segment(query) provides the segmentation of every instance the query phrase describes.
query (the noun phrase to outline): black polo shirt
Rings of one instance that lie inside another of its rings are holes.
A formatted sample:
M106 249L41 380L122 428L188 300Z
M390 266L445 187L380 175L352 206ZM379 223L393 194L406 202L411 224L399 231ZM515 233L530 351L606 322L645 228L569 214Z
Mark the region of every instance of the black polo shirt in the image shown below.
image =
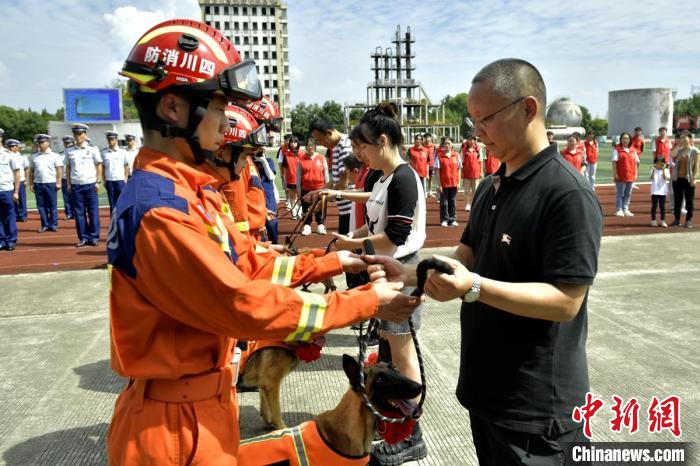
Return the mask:
M560 156L555 146L549 146L507 178L504 163L495 174L482 182L475 193L470 218L460 241L472 249L475 257L473 271L487 278L508 282L536 282L591 285L596 274L603 219L601 207L588 181ZM587 335L587 294L574 320L562 323L522 317L477 302L463 304L461 312L461 358L457 397L464 406L478 416L502 426L528 433L548 433L553 426L562 433L580 426L570 419L574 406L583 404L589 385L585 347Z

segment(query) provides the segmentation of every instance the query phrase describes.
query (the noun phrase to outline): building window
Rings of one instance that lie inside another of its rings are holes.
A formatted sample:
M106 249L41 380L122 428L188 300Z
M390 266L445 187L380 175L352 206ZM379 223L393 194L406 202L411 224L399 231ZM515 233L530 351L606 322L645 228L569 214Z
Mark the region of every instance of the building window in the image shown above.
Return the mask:
M262 39L262 43L263 45L267 45L268 44L268 40L267 37L263 37Z
M209 26L211 26L211 21L208 21L207 19L206 24Z
M273 36L271 38L271 43L272 45L276 45L276 38L277 37Z
M261 10L262 10L261 14L264 15L268 14L267 13L267 9L264 7L262 7Z
M240 26L239 22L235 21L237 22L234 22L234 30L239 30L239 26Z
M234 44L236 45L240 45L240 38L239 36L235 36L234 39Z
M259 53L260 52L256 51L254 53L254 58L255 60L259 59Z
M247 31L248 29L248 24L249 23L245 22L243 24L243 30Z
M262 23L262 30L265 31L267 30L267 23Z
M237 6L234 6L233 9L233 15L236 16L239 14L239 10Z
M244 37L243 40L244 45L249 45L249 37Z
M252 7L251 10L252 10L251 13L253 15L257 15L257 7Z
M216 25L214 26L217 30L220 29L220 24L217 20L214 24Z
M272 68L272 72L273 74L277 74L277 66L273 66Z
M269 70L269 67L268 66L264 66L264 73L267 74L268 74Z
M215 6L214 9L214 13L218 15L220 12L219 6Z
M273 87L276 88L278 87L278 82L277 80L273 80Z
M258 37L256 36L254 37L253 38L253 43L254 45L258 45L259 41Z
M269 80L265 80L264 82L264 86L267 88L269 88Z
M269 57L268 53L269 52L265 51L263 53L263 59L268 59Z
M270 15L274 15L275 13L275 9L276 8L272 7L270 9Z
M270 23L270 29L274 31L275 29L276 31L276 26L274 22L272 23Z
M258 22L257 24L256 22L252 24L253 28L253 30L257 31L258 29Z
M277 57L277 55L276 51L273 51L271 54L271 58L274 59L278 58Z
M230 28L230 22L226 21L225 23L224 21L224 30L229 30Z
M247 7L242 7L242 14L244 15L248 15L248 11Z
M244 59L248 59L250 58L250 54L249 51L245 51L244 54Z
M211 9L210 6L205 6L205 14L209 14L211 13Z

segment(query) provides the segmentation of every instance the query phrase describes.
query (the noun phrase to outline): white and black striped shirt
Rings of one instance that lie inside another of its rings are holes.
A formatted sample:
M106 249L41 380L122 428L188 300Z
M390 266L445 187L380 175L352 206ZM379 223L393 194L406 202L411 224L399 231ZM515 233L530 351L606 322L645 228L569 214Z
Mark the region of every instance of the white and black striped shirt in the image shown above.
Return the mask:
M333 183L339 182L341 177L345 173L345 168L343 161L350 156L354 156L352 152L351 142L348 135L343 134L337 144L333 147L332 156L332 177ZM339 215L350 215L351 211L351 201L343 200L337 200L337 206Z

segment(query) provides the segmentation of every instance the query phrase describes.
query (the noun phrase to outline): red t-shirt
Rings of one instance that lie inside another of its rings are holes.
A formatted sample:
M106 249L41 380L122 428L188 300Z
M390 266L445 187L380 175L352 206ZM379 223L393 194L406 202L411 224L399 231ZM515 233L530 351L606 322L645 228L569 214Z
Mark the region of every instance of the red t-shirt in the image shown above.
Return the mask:
M586 159L588 163L592 164L597 163L598 159L598 144L596 140L591 141L585 140L584 144L586 152Z
M644 142L643 138L635 135L632 138L630 146L635 149L636 152L641 156L644 150Z
M583 165L583 155L579 149L579 146L572 151L567 148L562 149L560 152L564 159L568 162L578 171L580 171Z
M428 166L433 168L434 164L434 159L435 145L433 144L425 144L422 146L426 149L428 158Z
M484 170L486 175L492 174L496 172L500 166L500 161L492 156L487 148L487 155L485 163L485 167Z
M439 161L439 167L440 185L444 188L450 188L459 186L459 163L458 154L453 151L448 155L445 149L439 148L437 151L437 157Z
M671 146L670 139L666 138L662 141L658 136L655 140L655 156L663 156L666 164L670 164L670 160Z
M283 165L285 169L285 183L288 185L296 185L297 181L297 172L298 156L304 152L300 149L297 154L287 147L283 147L282 150L283 161Z

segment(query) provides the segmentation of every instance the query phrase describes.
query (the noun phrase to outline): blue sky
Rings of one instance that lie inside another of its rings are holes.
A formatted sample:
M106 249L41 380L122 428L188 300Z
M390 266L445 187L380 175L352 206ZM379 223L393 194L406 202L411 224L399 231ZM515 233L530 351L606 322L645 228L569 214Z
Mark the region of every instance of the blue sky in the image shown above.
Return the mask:
M501 57L519 57L534 63L544 75L550 101L562 95L590 108L593 115L606 116L608 90L648 87L676 87L679 98L688 97L691 85L700 85L700 67L697 62L700 43L700 24L693 12L669 9L670 2L588 0L583 2L489 0L485 1L361 1L289 0L289 42L292 103L334 100L344 103L363 101L366 85L372 78L370 55L377 46L389 47L397 25L410 26L415 39L415 77L421 81L432 101L467 90L472 76L484 65ZM197 0L51 0L1 0L3 16L0 38L4 47L0 57L0 104L53 111L62 104L62 87L102 87L116 77L116 73L137 38L156 22L173 17L199 17Z

